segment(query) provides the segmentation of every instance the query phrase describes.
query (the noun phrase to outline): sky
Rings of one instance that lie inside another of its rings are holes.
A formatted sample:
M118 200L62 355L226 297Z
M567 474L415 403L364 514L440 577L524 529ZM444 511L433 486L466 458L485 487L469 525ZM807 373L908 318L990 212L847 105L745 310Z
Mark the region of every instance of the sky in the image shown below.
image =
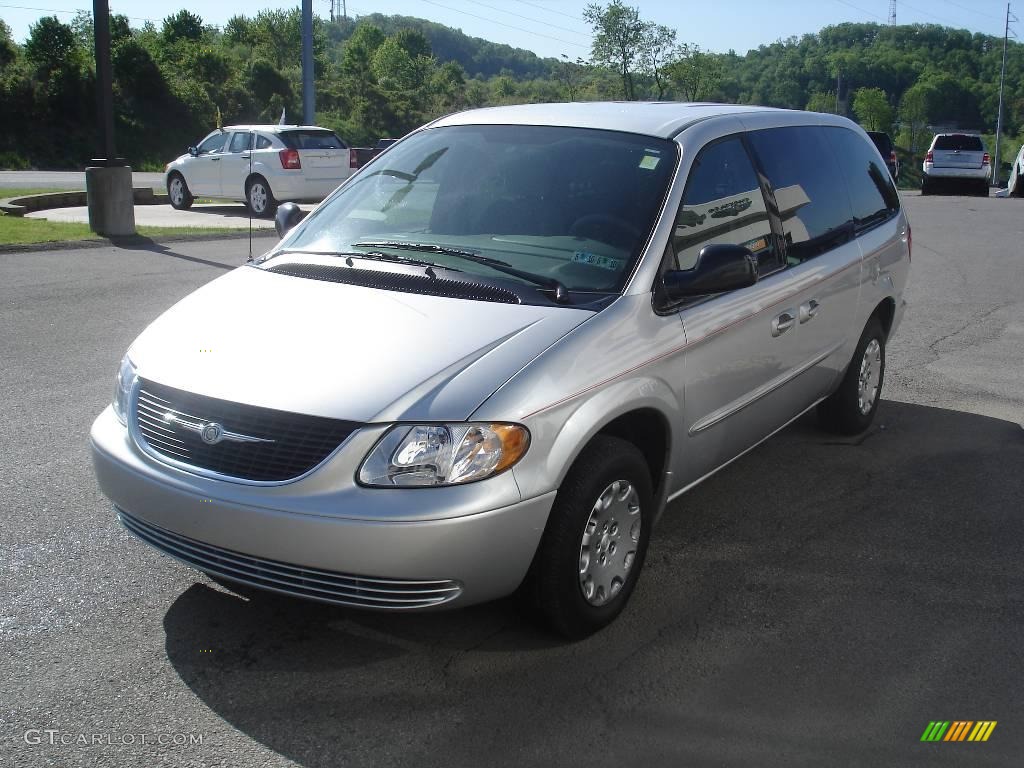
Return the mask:
M734 48L738 53L791 36L814 32L827 25L850 21L888 23L889 0L625 0L627 5L639 8L643 19L676 28L679 41L695 44L706 50L724 52ZM588 57L591 34L581 15L587 0L354 0L346 2L348 15L359 16L376 12L420 17L463 30L466 34L531 50L542 56ZM897 23L937 23L1002 37L1006 4L1000 0L915 0L913 5L897 0ZM128 15L133 26L140 26L148 19L155 22L185 7L200 15L206 23L222 25L234 14L252 16L261 9L298 7L300 0L219 0L211 6L179 3L173 0L135 2L109 0L112 12ZM12 29L14 40L23 43L30 25L46 14L68 22L78 9L91 10L92 2L80 0L0 0L0 16ZM331 0L313 0L314 13L325 18L330 16ZM342 0L334 0L337 14L341 12ZM1016 25L1024 38L1024 22Z

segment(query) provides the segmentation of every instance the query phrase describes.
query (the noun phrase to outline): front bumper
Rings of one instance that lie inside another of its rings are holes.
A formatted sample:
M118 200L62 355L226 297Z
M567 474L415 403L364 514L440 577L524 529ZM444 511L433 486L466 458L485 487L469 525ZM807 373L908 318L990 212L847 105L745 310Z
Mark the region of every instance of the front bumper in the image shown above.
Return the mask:
M304 480L272 488L259 488L201 477L162 464L139 451L109 407L95 421L91 434L93 462L100 488L123 514L122 521L130 531L160 550L199 569L257 587L318 600L375 609L420 609L438 606L462 606L511 594L523 580L540 540L554 497L554 491L522 502L504 503L515 484L511 471L489 481L450 488L402 489L367 489L354 485L344 449ZM410 514L399 520L395 504L407 506ZM331 482L332 473L349 478L345 484Z
M935 179L949 179L982 180L988 179L990 175L990 169L984 166L976 168L937 167L926 163L923 167L923 172L928 178Z

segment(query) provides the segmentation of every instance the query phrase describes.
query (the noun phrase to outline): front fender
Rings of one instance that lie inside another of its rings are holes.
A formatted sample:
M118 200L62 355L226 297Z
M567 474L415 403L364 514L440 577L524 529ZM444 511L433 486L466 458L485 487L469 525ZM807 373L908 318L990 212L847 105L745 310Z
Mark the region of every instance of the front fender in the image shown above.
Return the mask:
M578 456L593 437L614 420L632 411L649 410L659 414L668 426L664 467L671 468L672 424L681 423L682 407L671 387L661 379L652 377L634 377L609 384L594 392L551 407L527 419L525 423L531 431L533 446L525 459L513 469L524 499L530 498L558 488ZM655 478L656 485L667 487L666 477ZM658 509L662 506L659 498Z

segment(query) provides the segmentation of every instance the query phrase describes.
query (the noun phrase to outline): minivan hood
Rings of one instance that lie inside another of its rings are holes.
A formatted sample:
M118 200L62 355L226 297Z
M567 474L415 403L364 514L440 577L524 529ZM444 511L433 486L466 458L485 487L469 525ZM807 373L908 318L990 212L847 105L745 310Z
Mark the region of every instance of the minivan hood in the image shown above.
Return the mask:
M198 394L275 409L364 422L407 420L459 420L467 418L482 402L537 355L594 313L579 309L496 303L388 291L271 273L259 268L241 267L207 284L171 307L141 334L128 352L140 377Z

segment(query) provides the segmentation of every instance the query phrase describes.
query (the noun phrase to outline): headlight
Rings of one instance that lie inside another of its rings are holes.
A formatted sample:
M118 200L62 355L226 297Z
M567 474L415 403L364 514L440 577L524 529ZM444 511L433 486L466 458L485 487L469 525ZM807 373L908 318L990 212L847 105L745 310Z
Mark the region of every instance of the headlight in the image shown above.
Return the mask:
M459 424L395 426L381 439L363 462L358 477L360 484L381 487L440 486L466 483L491 477L513 466L525 453L529 444L529 433L524 426L510 424L463 423Z
M136 369L127 355L121 361L117 375L113 400L112 404L114 412L121 423L126 425L130 393L134 382Z

